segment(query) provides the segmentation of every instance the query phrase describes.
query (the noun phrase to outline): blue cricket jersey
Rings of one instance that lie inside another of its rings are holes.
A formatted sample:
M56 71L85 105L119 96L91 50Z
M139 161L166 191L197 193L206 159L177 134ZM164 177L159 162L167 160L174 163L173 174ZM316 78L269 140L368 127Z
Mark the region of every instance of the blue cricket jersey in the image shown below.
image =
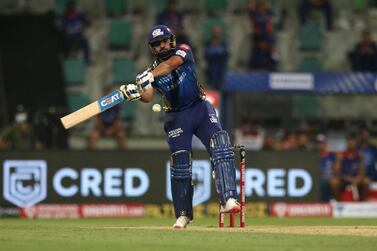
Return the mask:
M99 116L104 126L107 128L111 127L118 118L120 118L121 108L121 106L117 105L113 107L111 108L113 109L109 109L99 114Z
M162 96L164 100L164 111L168 112L173 111L175 112L184 110L190 107L200 100L204 100L204 92L197 79L195 63L191 48L185 44L180 44L174 50L172 56L178 56L185 60L183 64L169 74L161 77L156 77L152 85Z
M341 172L343 176L352 176L354 177L358 175L359 173L359 167L362 157L361 158L361 153L358 151L353 152L347 151L346 151L342 153L343 157L342 165L341 168Z
M373 181L377 181L377 165L376 167L377 161L377 149L372 145L368 145L368 146L360 148L360 151L362 151L364 160L364 163L366 171L366 176L370 178Z
M333 173L333 167L336 160L336 155L334 152L324 151L320 153L320 168L321 176L322 180L328 180L332 177Z

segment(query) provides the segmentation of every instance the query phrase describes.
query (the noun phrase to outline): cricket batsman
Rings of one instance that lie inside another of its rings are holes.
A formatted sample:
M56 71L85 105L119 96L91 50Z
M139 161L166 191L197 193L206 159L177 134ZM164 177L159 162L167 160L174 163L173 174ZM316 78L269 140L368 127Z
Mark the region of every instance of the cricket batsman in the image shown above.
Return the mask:
M228 134L222 127L214 108L205 98L205 94L196 77L196 66L191 48L185 44L176 45L176 37L166 25L156 25L148 32L148 42L156 61L146 71L137 75L135 84L122 85L120 89L126 101L134 101L151 102L156 91L162 95L164 102L163 108L166 113L164 127L167 137L168 146L171 152L171 188L176 220L172 228L185 228L193 218L193 208L192 204L193 190L191 165L192 161L192 138L194 134L198 137L205 146L210 155L214 170L217 190L221 206L220 211L224 213L235 213L240 211L240 207L237 201L236 180L234 160L234 155Z

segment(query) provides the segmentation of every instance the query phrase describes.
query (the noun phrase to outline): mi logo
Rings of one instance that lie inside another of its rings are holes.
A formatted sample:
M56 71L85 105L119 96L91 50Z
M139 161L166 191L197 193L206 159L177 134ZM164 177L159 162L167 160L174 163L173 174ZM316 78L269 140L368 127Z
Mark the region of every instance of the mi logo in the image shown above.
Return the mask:
M47 163L43 160L5 160L3 166L3 194L5 199L20 207L30 207L46 198L47 194Z
M152 33L153 38L158 37L156 36L164 35L164 32L160 29L155 29Z
M206 160L192 160L192 181L194 185L193 206L200 204L209 200L211 195L211 165L210 161ZM171 185L170 178L170 162L168 161L166 165L166 195L169 200L172 201Z

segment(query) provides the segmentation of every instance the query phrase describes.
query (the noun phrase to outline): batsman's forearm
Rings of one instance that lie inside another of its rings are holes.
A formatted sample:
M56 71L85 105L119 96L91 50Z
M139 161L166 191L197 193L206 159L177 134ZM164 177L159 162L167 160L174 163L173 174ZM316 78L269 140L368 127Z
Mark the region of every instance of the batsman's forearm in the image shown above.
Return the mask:
M151 101L152 101L154 95L154 91L153 88L148 88L150 89L143 90L141 94L141 98L140 101L146 103L150 102Z
M174 70L174 66L171 65L165 62L161 62L152 72L154 78L167 75L168 74Z

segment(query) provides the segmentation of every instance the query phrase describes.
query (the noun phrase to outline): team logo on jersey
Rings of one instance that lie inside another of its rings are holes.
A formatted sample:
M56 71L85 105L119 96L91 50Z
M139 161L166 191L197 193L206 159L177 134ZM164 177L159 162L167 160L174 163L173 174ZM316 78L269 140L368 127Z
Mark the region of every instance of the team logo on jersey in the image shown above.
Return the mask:
M160 29L155 29L152 33L153 38L158 37L156 36L164 35L164 32Z
M45 199L47 195L47 163L43 160L5 160L3 167L3 194L5 199L20 207L29 207Z
M184 58L185 58L187 53L185 51L181 50L177 50L176 53L176 55L178 55Z
M209 200L211 193L211 165L210 161L206 160L192 160L192 181L194 185L193 207ZM171 162L167 161L166 168L166 195L169 200L172 201L171 185L170 178L170 163Z
M216 115L217 114L209 114L210 119L211 123L218 123L218 119Z

